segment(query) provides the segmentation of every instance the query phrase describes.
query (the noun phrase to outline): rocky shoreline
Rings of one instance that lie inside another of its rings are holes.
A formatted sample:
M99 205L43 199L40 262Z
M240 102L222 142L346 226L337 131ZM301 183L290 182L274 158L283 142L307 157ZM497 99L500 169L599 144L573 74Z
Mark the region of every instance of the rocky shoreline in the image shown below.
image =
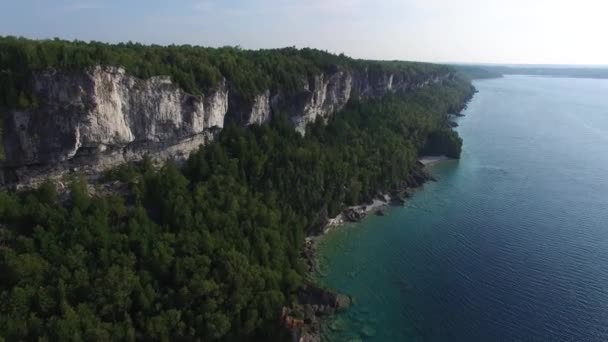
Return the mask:
M427 166L450 159L442 156L421 157L413 173L397 187L388 193L377 193L374 198L362 204L348 207L335 217L329 219L325 213L324 224L318 235L307 236L301 253L307 265L310 277L309 284L300 292L298 304L283 308L282 317L284 324L292 333L293 341L304 342L321 342L322 322L339 311L348 309L353 303L353 298L347 295L340 294L332 290L319 287L314 280L319 271L316 255L318 244L325 235L332 230L347 223L358 222L372 214L384 216L384 209L389 206L403 206L415 190L428 181L436 181L426 168Z
M421 157L418 163L416 170L404 181L398 187L387 193L377 193L375 197L367 202L362 204L348 207L335 217L326 219L324 226L319 235L308 236L305 240L304 248L302 253L307 262L310 272L313 273L317 271L315 256L316 248L317 243L331 230L348 223L358 222L372 214L381 212L383 216L383 208L393 205L403 205L411 197L413 192L427 182L436 180L428 171L425 167L443 161L452 159L442 156L434 156L432 157Z

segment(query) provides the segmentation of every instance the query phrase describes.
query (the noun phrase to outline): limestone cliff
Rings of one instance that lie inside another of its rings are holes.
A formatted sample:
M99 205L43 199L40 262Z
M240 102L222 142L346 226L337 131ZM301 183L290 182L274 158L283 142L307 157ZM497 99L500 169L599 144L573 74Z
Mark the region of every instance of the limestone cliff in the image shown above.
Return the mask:
M453 77L453 73L430 74L410 80L407 75L365 70L339 70L333 73L322 73L309 78L303 77L299 91L267 90L249 100L241 98L226 79L222 79L215 87L202 96L189 95L173 83L169 77L159 76L143 80L129 75L121 68L109 66L98 66L75 72L49 70L34 74L32 82L33 91L39 100L38 108L19 111L14 110L5 115L3 144L5 151L0 184L34 182L46 176L58 176L75 169L95 173L126 161L138 160L148 153L160 159L183 158L199 146L206 143L230 120L240 125L261 124L268 121L274 113L281 112L290 116L297 130L304 134L306 125L319 117L326 119L333 113L342 109L351 98L376 98L391 92L405 92L434 83L439 83Z

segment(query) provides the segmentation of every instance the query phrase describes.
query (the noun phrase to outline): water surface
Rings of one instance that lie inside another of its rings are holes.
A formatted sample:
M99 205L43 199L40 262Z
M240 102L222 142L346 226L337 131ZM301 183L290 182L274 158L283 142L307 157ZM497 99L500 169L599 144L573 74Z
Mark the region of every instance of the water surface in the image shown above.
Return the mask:
M353 309L339 316L327 333L326 340L339 341L359 338L371 341L608 341L608 80L508 76L500 79L475 82L478 92L459 122L459 131L464 140L462 160L444 163L432 168L439 181L425 185L406 206L391 208L385 217L371 217L361 223L345 226L329 234L320 246L321 282L354 297L357 302Z

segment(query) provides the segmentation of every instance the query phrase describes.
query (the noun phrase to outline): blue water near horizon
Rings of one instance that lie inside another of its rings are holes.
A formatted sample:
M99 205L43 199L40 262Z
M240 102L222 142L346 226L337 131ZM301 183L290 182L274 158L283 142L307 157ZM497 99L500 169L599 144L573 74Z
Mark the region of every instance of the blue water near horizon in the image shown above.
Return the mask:
M355 298L356 303L351 309L337 316L324 333L327 341L367 340L372 341L608 341L608 80L507 76L503 78L474 82L478 92L460 118L458 131L465 141L461 160L443 163L431 168L438 181L428 183L403 207L392 207L384 217L373 216L360 223L348 225L332 231L322 240L318 254L321 267L320 282Z

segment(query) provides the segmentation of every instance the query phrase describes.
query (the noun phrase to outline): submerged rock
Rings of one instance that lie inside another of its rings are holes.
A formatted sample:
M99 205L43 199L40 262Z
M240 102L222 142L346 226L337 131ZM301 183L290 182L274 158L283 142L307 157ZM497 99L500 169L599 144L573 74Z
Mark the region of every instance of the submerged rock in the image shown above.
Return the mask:
M365 325L361 330L361 334L366 337L374 337L376 334L376 330L372 327L368 325Z
M336 318L329 326L331 330L336 331L343 331L347 329L347 325L345 321L344 320L340 318Z
M352 303L352 297L345 295L336 293L330 290L312 285L308 285L299 293L299 301L301 305L308 305L315 309L316 314L330 314L336 311L348 308Z
M331 322L322 322L321 317L328 316L333 314L340 310L347 309L353 302L351 297L333 292L333 291L309 284L299 293L298 303L283 308L282 317L283 325L292 332L296 341L301 341L316 342L321 340L322 324L329 324L325 326L333 331L345 331L348 327L344 320L339 318Z
M406 202L405 198L401 195L394 195L391 200L391 203L395 205L404 205Z

